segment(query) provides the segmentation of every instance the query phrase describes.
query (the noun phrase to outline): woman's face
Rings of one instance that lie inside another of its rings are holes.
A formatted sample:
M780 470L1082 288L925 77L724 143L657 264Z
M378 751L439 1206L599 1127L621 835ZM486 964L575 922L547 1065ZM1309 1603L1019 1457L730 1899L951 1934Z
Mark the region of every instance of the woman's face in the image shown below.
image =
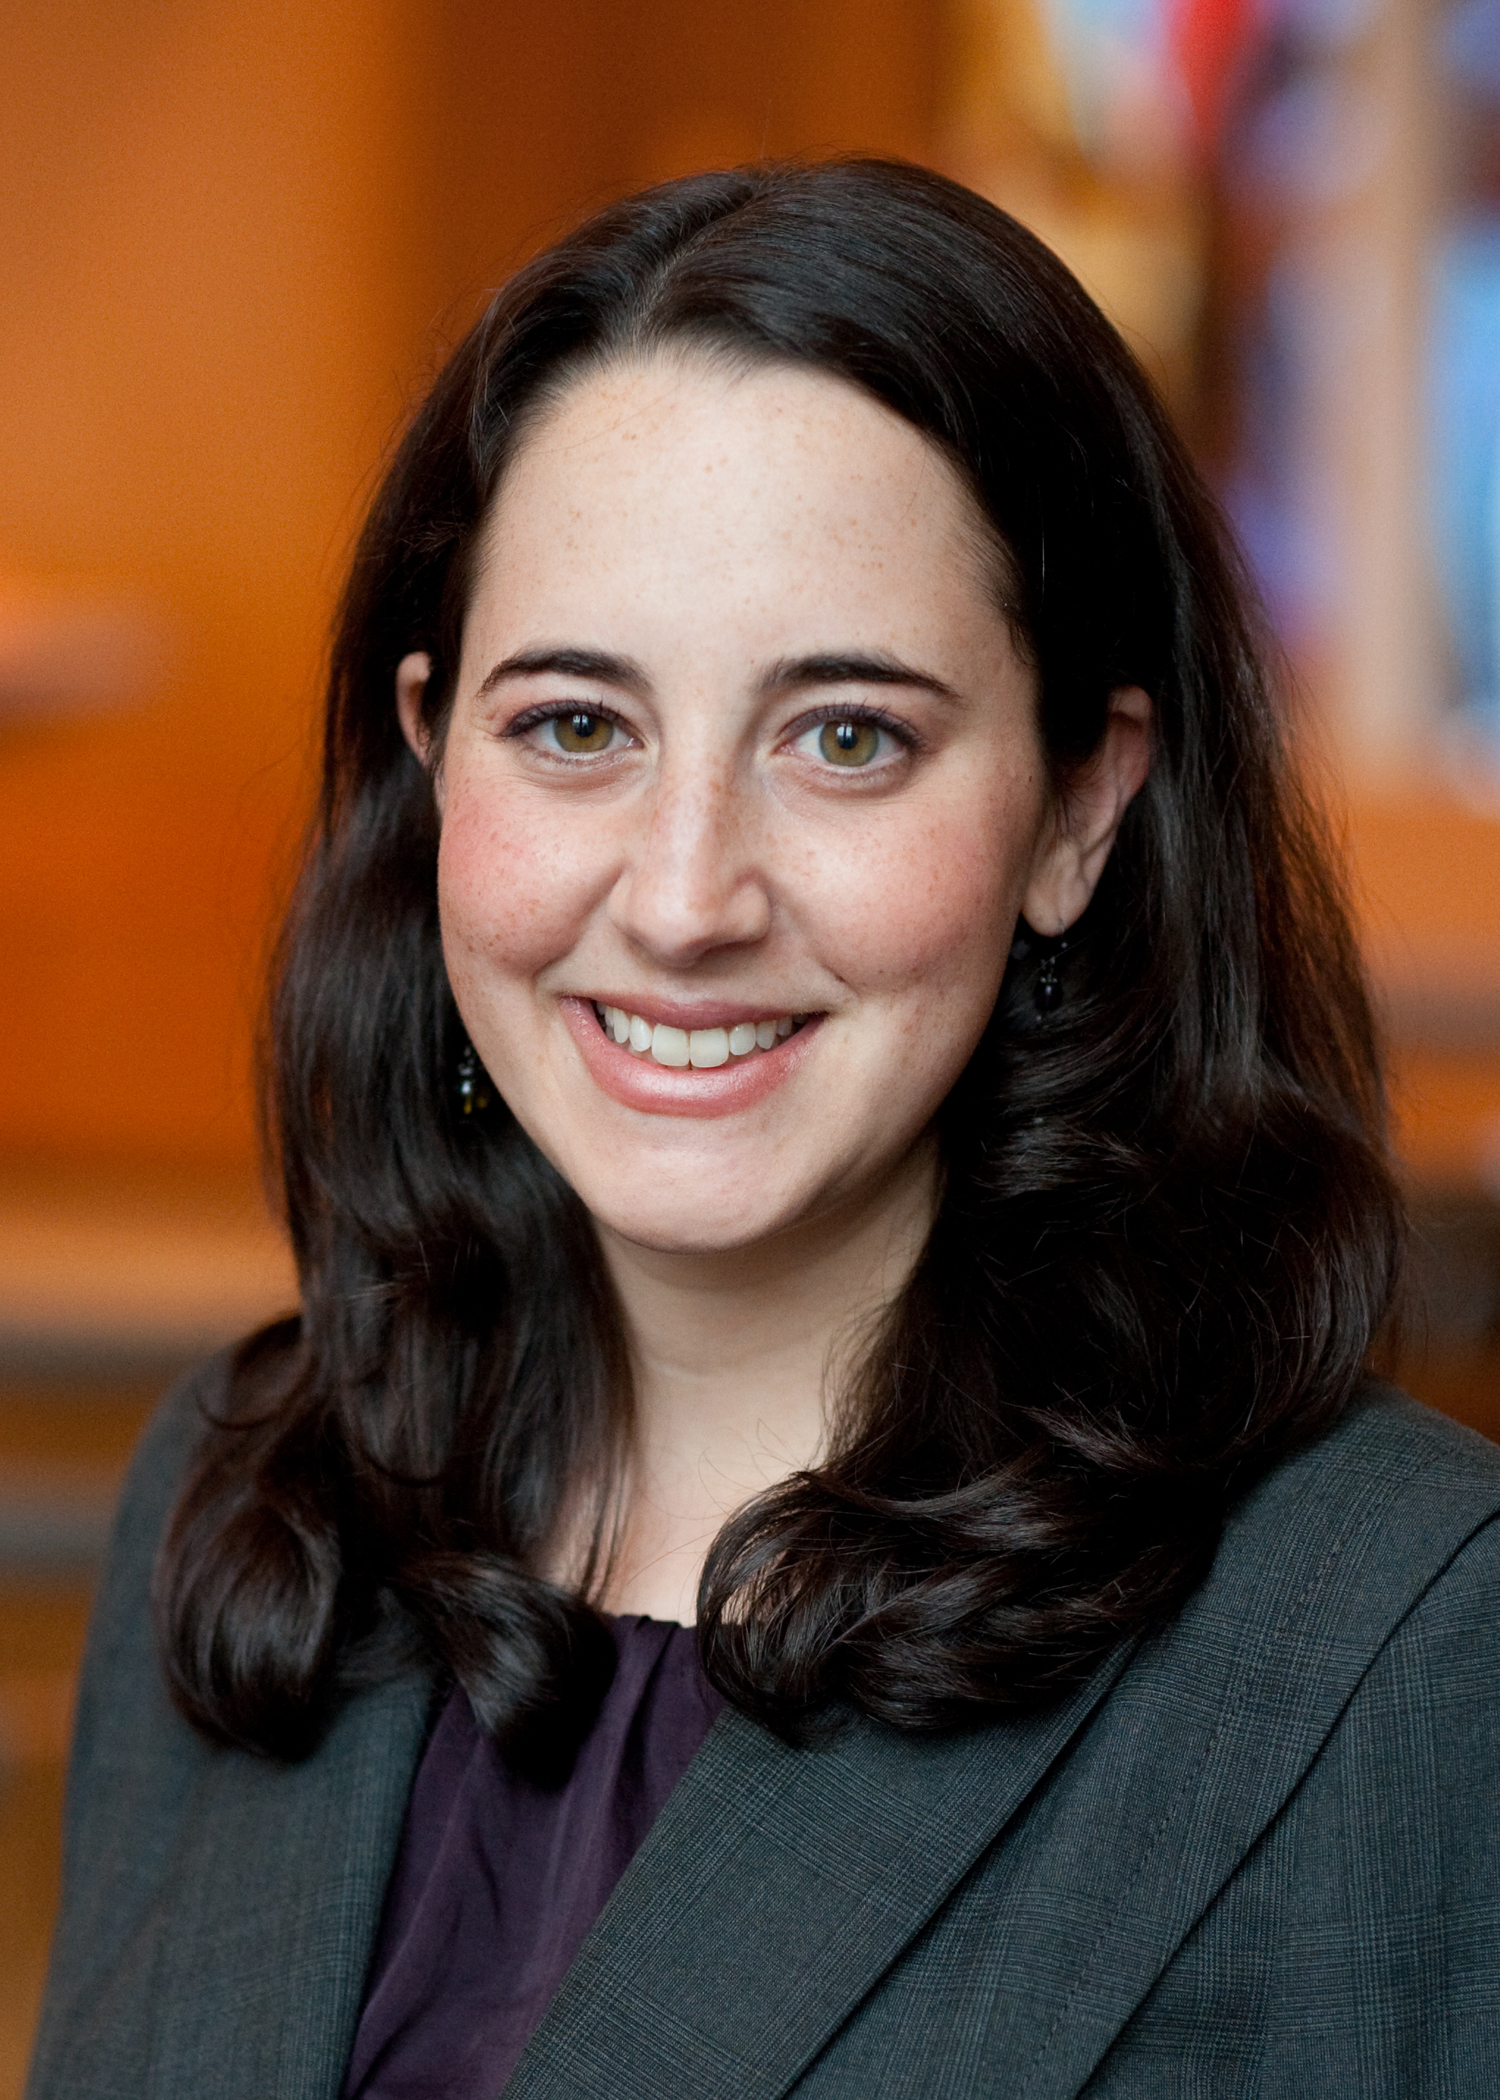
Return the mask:
M995 548L956 473L920 434L850 385L783 366L735 374L690 356L665 358L580 379L528 434L505 475L482 545L436 788L442 816L439 885L444 952L458 1006L480 1057L518 1118L604 1227L651 1248L710 1251L746 1246L880 1198L908 1166L991 1015L1019 911L1048 930L1061 921L1053 815L1030 673L997 606ZM417 746L425 657L407 658L399 676L403 721Z

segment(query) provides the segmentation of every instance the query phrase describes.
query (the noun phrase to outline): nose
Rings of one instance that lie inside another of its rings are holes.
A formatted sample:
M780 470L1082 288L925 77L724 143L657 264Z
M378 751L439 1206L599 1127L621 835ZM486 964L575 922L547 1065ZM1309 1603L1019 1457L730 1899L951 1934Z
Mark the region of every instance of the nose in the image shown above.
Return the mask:
M771 896L753 851L753 824L734 780L726 771L699 769L659 778L644 806L644 818L610 896L610 918L625 938L661 966L686 969L717 949L754 944L764 938L771 924Z

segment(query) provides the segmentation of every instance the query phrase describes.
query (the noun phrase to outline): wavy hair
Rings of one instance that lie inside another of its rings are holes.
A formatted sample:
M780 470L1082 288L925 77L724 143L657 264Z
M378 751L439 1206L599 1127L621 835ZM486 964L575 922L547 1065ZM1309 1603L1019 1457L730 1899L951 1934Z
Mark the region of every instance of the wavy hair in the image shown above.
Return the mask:
M946 1185L924 1255L838 1396L827 1461L753 1500L719 1532L701 1580L699 1634L706 1674L731 1703L791 1740L848 1705L902 1729L937 1729L1036 1706L1179 1606L1207 1569L1233 1497L1346 1407L1394 1293L1402 1240L1370 1014L1335 867L1288 767L1252 600L1224 525L1135 359L1059 260L1013 219L932 172L861 159L696 175L608 208L514 277L449 361L395 456L359 542L332 649L321 804L276 967L268 1047L268 1112L301 1279L302 1314L244 1343L181 1491L158 1565L156 1596L164 1664L179 1707L213 1738L292 1758L311 1748L344 1686L417 1650L464 1686L484 1725L536 1770L562 1769L608 1678L613 1646L594 1608L632 1397L619 1316L583 1206L499 1103L461 1115L453 1077L465 1040L440 955L433 794L397 726L393 673L409 650L429 652L428 725L442 736L478 534L530 414L590 366L676 346L832 373L892 408L957 463L1004 551L1007 609L1039 679L1043 736L1059 786L1100 741L1112 687L1142 685L1155 703L1154 765L1061 962L1062 1001L1043 1014L1034 995L1044 948L1022 925L989 1029L940 1118ZM576 1594L536 1573L567 1499L598 1488L594 1556Z

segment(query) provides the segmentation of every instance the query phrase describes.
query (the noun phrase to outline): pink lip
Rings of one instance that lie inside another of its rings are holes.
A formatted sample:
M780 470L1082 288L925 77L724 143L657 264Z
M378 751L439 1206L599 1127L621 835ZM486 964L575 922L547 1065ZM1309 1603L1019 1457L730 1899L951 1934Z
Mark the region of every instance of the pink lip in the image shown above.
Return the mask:
M664 1067L619 1045L600 1028L592 1000L566 996L558 1001L561 1013L593 1079L606 1094L623 1105L648 1114L713 1117L741 1111L759 1103L796 1070L805 1057L823 1019L817 1015L775 1047L711 1070L681 1070ZM696 1027L734 1025L718 1016L732 1013L735 1021L764 1018L764 1009L705 1007L694 1010L691 1020L670 1017L690 1010L654 1000L646 1018L659 1018L668 1025Z

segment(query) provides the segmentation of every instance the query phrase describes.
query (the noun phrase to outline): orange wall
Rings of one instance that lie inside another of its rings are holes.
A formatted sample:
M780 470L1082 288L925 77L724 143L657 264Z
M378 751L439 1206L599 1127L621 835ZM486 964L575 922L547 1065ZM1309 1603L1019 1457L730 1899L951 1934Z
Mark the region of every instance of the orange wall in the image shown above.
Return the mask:
M8 83L0 167L8 230L0 270L0 598L116 603L151 629L161 662L130 705L0 722L0 1152L242 1169L252 1156L247 1050L272 888L281 882L306 798L320 649L339 570L378 456L439 350L502 271L589 200L684 167L771 152L854 145L921 154L932 131L939 70L940 0L652 0L652 4L471 0L114 0L13 0L0 18L0 76Z

